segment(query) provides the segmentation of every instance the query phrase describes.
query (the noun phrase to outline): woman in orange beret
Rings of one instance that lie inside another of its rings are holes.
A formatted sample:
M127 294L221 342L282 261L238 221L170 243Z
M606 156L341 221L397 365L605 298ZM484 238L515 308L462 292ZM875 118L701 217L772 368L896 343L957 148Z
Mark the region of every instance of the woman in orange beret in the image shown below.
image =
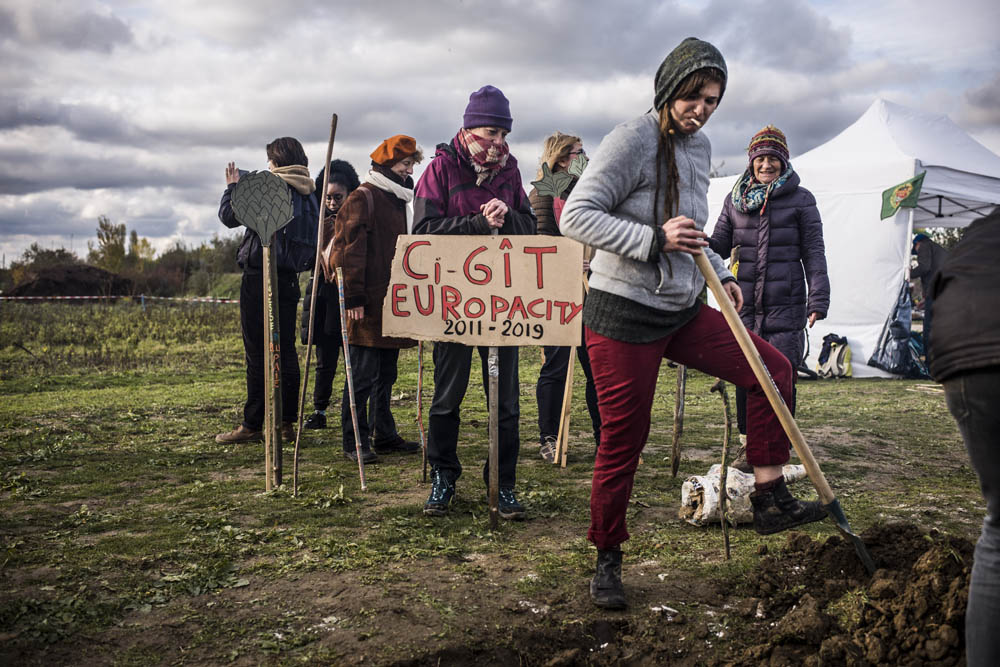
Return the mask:
M412 219L413 166L422 160L422 152L413 137L397 135L384 140L371 154L372 166L361 185L348 196L337 215L330 268L340 266L343 274L344 303L355 397L362 456L364 463L377 463L377 454L400 453L415 453L421 449L419 443L404 440L398 433L390 408L391 389L396 379L399 349L416 345L412 340L382 336L382 306L390 280L391 264L398 236L407 233ZM344 455L355 462L357 457L348 389L345 382L341 417Z

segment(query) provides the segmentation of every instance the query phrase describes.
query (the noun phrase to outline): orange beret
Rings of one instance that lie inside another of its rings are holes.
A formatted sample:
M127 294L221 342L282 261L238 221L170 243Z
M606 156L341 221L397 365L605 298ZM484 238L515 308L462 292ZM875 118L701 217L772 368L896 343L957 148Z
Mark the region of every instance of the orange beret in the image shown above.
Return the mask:
M384 140L370 155L370 156L375 163L386 167L390 167L405 158L414 155L417 151L417 147L416 140L410 136L399 134Z

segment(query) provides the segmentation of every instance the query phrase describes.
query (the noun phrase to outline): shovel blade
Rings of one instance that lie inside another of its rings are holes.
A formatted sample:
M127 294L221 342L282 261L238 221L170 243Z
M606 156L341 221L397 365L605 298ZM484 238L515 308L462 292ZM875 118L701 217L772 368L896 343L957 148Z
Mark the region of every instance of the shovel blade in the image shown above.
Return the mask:
M875 564L862 539L852 532L839 501L835 498L829 503L824 505L824 508L827 512L834 520L844 537L851 541L859 558L862 562L869 574L873 574L876 569Z

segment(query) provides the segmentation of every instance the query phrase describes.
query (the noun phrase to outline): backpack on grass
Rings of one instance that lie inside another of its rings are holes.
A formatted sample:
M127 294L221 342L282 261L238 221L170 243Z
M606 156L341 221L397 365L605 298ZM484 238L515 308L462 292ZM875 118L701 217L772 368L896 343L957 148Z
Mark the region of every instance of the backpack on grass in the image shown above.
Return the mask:
M851 352L847 338L832 333L824 336L822 348L817 361L817 375L822 378L852 377Z

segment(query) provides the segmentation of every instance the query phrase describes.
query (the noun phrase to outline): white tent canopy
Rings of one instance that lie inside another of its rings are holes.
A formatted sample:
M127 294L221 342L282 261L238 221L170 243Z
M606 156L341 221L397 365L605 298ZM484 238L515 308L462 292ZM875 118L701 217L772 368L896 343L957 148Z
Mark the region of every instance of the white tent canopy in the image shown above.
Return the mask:
M848 338L852 351L855 376L887 375L867 365L909 266L912 229L916 227L961 227L984 215L1000 202L1000 157L981 145L945 116L924 113L878 98L857 121L826 143L791 160L804 186L815 195L824 225L824 235L831 288L831 306L827 317L809 330L810 345L809 368L813 368L825 335L832 332ZM926 170L917 209L901 209L894 217L880 220L882 192ZM738 175L712 179L709 191L709 219L705 230L710 234Z

